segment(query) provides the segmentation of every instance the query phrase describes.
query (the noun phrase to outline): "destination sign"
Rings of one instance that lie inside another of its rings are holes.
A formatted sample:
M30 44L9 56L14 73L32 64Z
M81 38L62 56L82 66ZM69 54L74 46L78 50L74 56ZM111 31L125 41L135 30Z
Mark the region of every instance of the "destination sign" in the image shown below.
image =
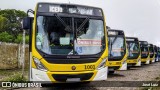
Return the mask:
M112 31L108 31L108 35L118 35L118 32Z
M140 41L140 44L147 45L148 45L148 42L144 41Z
M138 39L136 38L130 38L126 37L126 41L138 41Z
M148 52L146 51L142 51L142 54L148 54Z
M101 46L102 44L101 40L91 40L87 39L89 40L85 39L87 40L77 40L77 44L83 46Z
M135 39L127 39L126 37L126 41L135 41Z
M98 16L102 16L102 10L99 8L90 7L86 6L75 5L67 4L57 4L43 3L39 3L38 6L38 11L37 9L38 12L49 13L61 13L74 14L87 15Z
M110 29L109 31L108 29L108 35L124 35L124 32L119 30L114 30Z

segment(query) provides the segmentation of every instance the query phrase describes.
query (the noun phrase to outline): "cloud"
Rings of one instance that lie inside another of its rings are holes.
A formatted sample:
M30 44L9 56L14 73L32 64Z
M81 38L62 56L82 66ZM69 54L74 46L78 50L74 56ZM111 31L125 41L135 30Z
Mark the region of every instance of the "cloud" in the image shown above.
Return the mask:
M82 4L92 6L101 7L104 11L104 13L106 17L107 25L111 27L111 28L120 29L124 30L127 36L135 36L139 38L141 40L146 40L151 43L159 45L160 40L159 36L160 32L160 24L159 26L160 20L160 0L1 0L0 7L2 9L14 8L17 9L26 11L29 9L34 9L36 5L37 2L52 2L67 3Z

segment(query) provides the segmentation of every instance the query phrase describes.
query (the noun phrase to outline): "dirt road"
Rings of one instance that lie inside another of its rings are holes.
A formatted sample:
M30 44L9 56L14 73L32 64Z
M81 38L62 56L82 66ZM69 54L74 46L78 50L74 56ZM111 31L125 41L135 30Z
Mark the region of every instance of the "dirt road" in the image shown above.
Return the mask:
M158 77L160 77L160 62L155 62L157 63L153 63L148 65L144 65L140 67L133 67L126 71L116 71L115 74L111 75L108 76L108 81L148 81L153 80Z
M154 81L160 77L160 62L155 62L157 63L153 63L149 65L144 65L140 67L134 67L129 70L125 71L117 71L113 74L108 76L108 81ZM55 88L51 87L53 88L33 88L35 90L65 90L63 89L70 90L85 90L83 89L88 90L138 90L141 88L135 87L104 87L106 86L102 87L83 87L79 86L76 84L71 84L73 85L69 85L71 86L66 88L62 87ZM22 89L18 89L21 90L30 90L31 88L20 88ZM77 85L77 87L71 87L74 86Z

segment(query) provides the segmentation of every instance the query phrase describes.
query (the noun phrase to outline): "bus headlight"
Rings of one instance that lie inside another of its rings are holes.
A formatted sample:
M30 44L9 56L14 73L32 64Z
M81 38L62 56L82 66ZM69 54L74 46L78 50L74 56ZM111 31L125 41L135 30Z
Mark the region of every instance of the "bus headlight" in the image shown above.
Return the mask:
M34 57L33 59L35 64L37 68L38 69L46 72L47 70L44 66L40 61L40 60Z
M138 62L142 61L140 60L142 59L138 59Z
M99 70L105 67L107 58L106 56L102 61L97 68L97 70Z
M125 60L121 63L124 64L127 62L127 59L123 59Z

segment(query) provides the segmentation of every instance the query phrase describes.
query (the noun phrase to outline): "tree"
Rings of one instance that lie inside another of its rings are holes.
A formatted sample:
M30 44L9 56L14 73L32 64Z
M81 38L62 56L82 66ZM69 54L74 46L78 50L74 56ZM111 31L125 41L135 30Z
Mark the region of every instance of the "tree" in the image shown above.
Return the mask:
M4 17L8 20L6 25L5 26L5 31L8 32L8 33L13 35L15 39L16 37L17 39L18 34L21 33L21 22L23 18L27 16L27 14L23 11L12 9L6 9L4 10L0 10L0 14L3 18Z
M8 18L6 18L1 15L0 16L0 32L6 31L5 30L5 28L8 20L6 19Z

